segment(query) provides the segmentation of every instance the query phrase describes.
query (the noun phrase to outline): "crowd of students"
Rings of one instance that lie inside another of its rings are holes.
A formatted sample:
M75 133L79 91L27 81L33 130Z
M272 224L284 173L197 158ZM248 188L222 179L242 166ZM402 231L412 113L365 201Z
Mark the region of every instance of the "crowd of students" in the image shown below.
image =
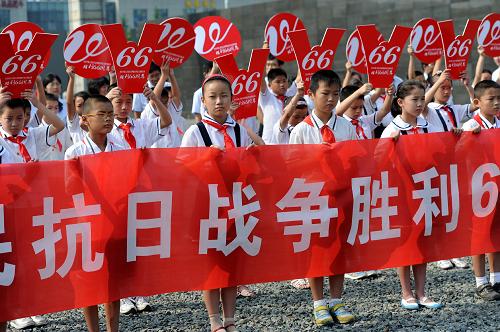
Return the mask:
M187 128L183 114L182 96L173 70L165 63L160 66L152 64L142 94L125 94L116 84L115 74L88 82L88 91L74 92L75 73L71 66L66 69L69 78L65 99L61 99L61 79L53 73L37 80L34 89L25 91L20 99L13 99L5 88L0 88L0 164L23 163L35 161L72 159L84 155L138 148L209 147L225 150L230 148L269 144L334 144L341 141L386 138L397 140L399 136L451 131L458 136L464 131L472 131L477 134L482 130L500 128L499 112L500 104L499 68L492 72L484 69L484 55L481 47L473 85L464 71L460 80L470 97L471 103L464 105L453 104L452 85L449 69L440 70L441 60L433 64L422 64L422 71L415 70L416 61L412 48L408 47L410 58L407 81L397 78L387 89L375 89L347 64L343 81L333 70L320 70L312 76L309 90L305 91L299 72L290 86L287 72L281 68L282 62L270 55L267 63L255 117L236 121L233 116L238 107L232 100L231 83L212 62L207 64L201 86L193 95L192 111L197 123ZM342 300L344 275L328 275L330 295L324 297L324 278L297 279L291 282L292 286L300 289L311 288L314 320L317 325L352 322L356 317ZM236 332L234 315L237 295L254 295L250 288L241 286L203 291L203 298L208 314L211 331ZM443 305L425 294L426 264L398 268L402 294L401 306L409 311L423 307L438 309ZM490 271L489 281L486 273L485 254L472 257L477 295L486 300L500 300L500 253L487 254ZM118 331L120 314L144 311L152 307L145 297L136 297L105 304L107 331ZM18 319L10 322L15 329L47 324L45 317L37 316ZM88 331L99 331L97 306L83 308ZM442 269L468 267L463 259L456 258L437 262ZM359 271L345 276L355 279L374 274L378 271ZM411 271L415 280L415 291L410 286ZM0 332L8 325L0 322ZM495 63L500 66L500 56Z

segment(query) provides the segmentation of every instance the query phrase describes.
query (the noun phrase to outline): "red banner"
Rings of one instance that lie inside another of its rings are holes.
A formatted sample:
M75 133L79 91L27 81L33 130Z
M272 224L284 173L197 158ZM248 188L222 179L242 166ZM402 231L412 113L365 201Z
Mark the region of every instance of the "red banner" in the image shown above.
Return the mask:
M260 89L262 81L262 77L269 52L269 49L253 49L249 62L248 69L239 69L235 59L233 55L229 54L215 59L222 73L232 82L233 102L239 105L235 113L235 118L238 120L250 117L256 116L257 112L257 102L259 97Z
M0 218L0 321L91 305L130 296L203 289L394 267L500 250L500 221L498 193L500 182L500 130L487 130L478 135L465 133L459 138L450 133L402 136L397 143L390 139L342 142L331 145L306 145L268 146L222 151L209 148L154 149L122 151L82 157L77 160L8 165L0 165Z
M337 48L346 29L327 28L323 37L321 44L311 47L306 29L292 31L288 33L289 38L292 44L304 85L304 90L308 91L312 75L316 72L323 69L332 69L333 63Z

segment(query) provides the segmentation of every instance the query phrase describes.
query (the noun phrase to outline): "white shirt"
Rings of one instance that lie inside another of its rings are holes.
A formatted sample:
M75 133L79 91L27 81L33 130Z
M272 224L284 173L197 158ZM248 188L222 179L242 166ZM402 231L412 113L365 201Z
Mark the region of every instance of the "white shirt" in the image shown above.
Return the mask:
M136 148L150 148L154 143L167 134L168 128L172 126L172 124L164 128L160 128L160 118L152 119L132 119L129 117L126 122L131 124L131 132L135 138L136 144ZM123 130L119 126L123 123L116 119L115 118L113 128L109 136L112 136L112 141L123 147L130 149L131 147L125 139Z
M482 121L482 124L486 127L484 128L482 127L480 123L473 118L464 123L463 127L461 128L465 131L472 131L477 128L481 128L481 130L490 129L500 128L500 122L495 116L494 119L494 123L489 122L479 111L478 113L476 113Z
M164 148L179 147L181 142L181 132L183 132L177 125L172 114L171 109L173 102L170 101L168 105L169 112L171 116L172 120L172 124L164 129L165 134L159 139L150 147L154 148ZM141 119L155 119L159 117L159 116L154 109L149 102L141 115Z
M495 70L493 71L492 76L492 80L496 82L498 82L500 74L500 66Z
M401 117L401 115L397 115L391 122L384 130L380 138L386 138L393 137L399 130L403 135L405 131L409 135L414 134L410 130L413 128L411 124L405 122ZM416 128L418 128L418 133L421 134L427 132L427 133L440 132L422 117L417 117L416 119L417 125L416 123Z
M78 156L97 154L102 152L98 146L94 143L87 133L82 140L72 146L66 151L64 160L72 159ZM106 147L104 152L111 152L121 150L127 149L113 141L112 137L108 133L107 138L107 142Z
M271 144L275 145L276 144L289 144L290 139L290 135L294 127L288 124L287 123L287 127L283 130L280 126L280 121L278 121L274 126L270 145Z
M433 127L440 131L450 131L454 127L444 107L448 106L452 111L457 124L457 128L460 128L461 121L466 117L470 117L470 104L462 105L450 105L452 104L443 105L438 103L432 102L428 104L428 112L425 118Z
M38 159L42 161L55 160L64 160L64 156L66 151L69 147L73 145L73 140L72 142L71 137L67 128L65 128L54 136L56 142L42 153L41 153Z
M264 93L261 92L259 95L259 99L258 104L261 108L263 113L263 133L262 138L266 144L271 143L271 140L273 128L276 122L280 122L279 121L283 112L284 106L282 101L278 97L272 93L270 89L266 89ZM291 95L286 94L287 97Z
M366 139L370 139L373 138L373 130L378 127L379 123L376 122L376 114L378 113L372 113L368 115L363 115L358 118L359 124L361 126L366 137ZM347 120L353 127L358 137L358 139L365 139L361 133L358 135L356 131L356 126L351 123L352 119L343 113L343 118Z
M205 112L204 109L201 97L202 97L202 88L200 87L199 89L195 91L193 95L192 106L192 114L198 114L202 115Z
M40 156L56 142L55 135L51 137L50 134L50 129L52 125L49 126L41 126L34 128L29 128L26 134L23 130L17 135L20 136L26 137L21 144L25 145L32 160L39 160ZM10 141L6 138L11 136L0 127L0 133L4 141L4 145L9 151L12 156L12 163L23 163L25 162L19 150L19 144Z
M0 165L3 164L16 163L16 159L8 149L6 146L5 141L2 139L0 139Z
M140 93L134 93L133 95L132 108L134 112L138 112L139 113L143 111L146 106L149 102L147 98L144 94ZM147 82L148 86L150 89L154 89L155 86L148 80ZM164 87L168 87L172 85L168 82L165 82Z
M316 115L314 109L310 116L313 123L313 127L304 121L298 124L293 130L290 135L290 144L321 144L323 141L321 133L321 128L325 125ZM351 123L335 114L335 110L332 110L332 115L326 124L332 129L336 142L351 140L357 140L357 135Z
M66 126L73 142L75 144L79 142L85 137L86 133L80 126L80 119L79 115L75 113L73 119L71 119L67 118L66 122Z
M204 142L199 129L197 125L191 125L186 131L182 139L181 147L204 147L206 146ZM213 144L214 145L222 147L225 147L224 139L224 135L214 127L208 124L203 123ZM235 148L236 146L236 138L234 128L237 122L228 115L224 124L227 125L227 132L233 141ZM241 147L249 146L252 142L246 130L243 126L239 126L240 128ZM206 114L202 114L202 118L207 120L216 121L207 114L209 113L204 113Z
M183 107L181 103L179 108L176 107L174 102L168 101L167 109L171 117L173 123L173 127L177 129L176 130L180 136L182 136L186 128L185 129L186 120L181 116ZM159 117L159 114L157 110L155 110L151 103L148 103L145 108L141 115L141 119L155 119Z

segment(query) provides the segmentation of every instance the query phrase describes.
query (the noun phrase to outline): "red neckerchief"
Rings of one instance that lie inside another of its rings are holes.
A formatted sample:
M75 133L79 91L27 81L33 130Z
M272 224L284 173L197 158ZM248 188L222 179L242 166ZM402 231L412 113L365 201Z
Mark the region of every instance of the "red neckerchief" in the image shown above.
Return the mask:
M234 142L230 136L227 132L227 128L230 126L226 124L222 125L216 122L204 119L202 119L202 122L207 124L217 129L217 130L223 134L224 138L224 143L226 148L234 148L235 146Z

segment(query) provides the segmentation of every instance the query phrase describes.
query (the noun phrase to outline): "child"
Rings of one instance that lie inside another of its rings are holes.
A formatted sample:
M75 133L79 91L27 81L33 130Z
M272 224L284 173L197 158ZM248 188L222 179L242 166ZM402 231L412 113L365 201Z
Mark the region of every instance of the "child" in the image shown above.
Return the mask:
M88 82L88 87L87 87L89 95L101 95L105 96L107 93L109 89L110 81L106 76L95 79L90 79ZM68 88L69 90L69 85Z
M500 85L493 81L481 81L474 86L474 93L473 106L479 107L479 111L468 121L463 126L464 131L477 131L498 128L500 128L500 121L497 117L500 109ZM488 282L485 272L485 255L476 255L472 257L473 266L476 282L476 294L481 298L485 300L500 300L500 252L496 252L487 254L490 267L490 282Z
M202 101L202 91L201 87L193 93L192 107L192 114L194 115L196 123L200 122L202 118L202 114L204 113L204 109ZM210 61L203 64L203 81L207 77L211 75L217 74L219 73L219 69L215 62Z
M149 101L143 94L139 93L133 93L133 104L132 108L134 112L133 117L136 118L141 118L142 112L145 108ZM159 66L153 62L151 63L148 75L147 86L152 89L156 86L159 80L161 75L161 71Z
M477 59L475 74L472 86L473 88L479 82L485 80L492 80L492 71L488 69L484 69L484 64L486 56L484 53L484 47L479 45L477 49L478 53L478 61Z
M395 102L394 104L400 112L385 129L382 134L381 138L394 137L399 137L399 135L406 135L436 132L436 129L420 116L425 106L425 87L421 82L414 80L410 80L401 84L397 90ZM443 306L439 303L434 301L425 295L425 290L426 271L427 263L412 266L413 273L415 280L416 296L412 293L410 279L410 267L408 266L398 268L398 272L402 289L402 295L401 306L406 309L411 310L417 309L421 306L437 309Z
M202 100L207 112L202 114L202 121L188 128L182 139L181 147L208 147L212 146L223 150L235 147L243 147L251 145L251 141L244 127L240 126L228 113L231 107L232 97L231 85L228 79L221 75L211 75L206 78L202 84ZM236 331L234 319L236 300L237 287L227 287L227 288L207 290L203 291L203 297L209 316L211 331L233 332ZM222 301L224 320L221 322L219 311L219 301Z
M334 72L330 70L320 70L314 74L311 78L310 88L308 92L309 96L315 105L311 115L307 116L305 120L298 124L290 134L290 144L311 144L332 143L349 140L357 140L357 135L352 125L346 120L335 115L334 109L339 99L339 94L341 82L339 76ZM333 323L333 315L341 323L348 323L354 320L354 315L348 311L341 299L343 289L344 275L329 276L330 290L331 299L327 301L324 297L323 290L323 277L310 278L309 281L314 302L314 308L313 313L316 324L321 326Z
M285 106L283 114L280 119L275 125L273 129L273 134L271 144L289 144L290 134L295 127L307 117L308 113L308 107L304 97L304 84L301 82L297 82L297 93L292 97L287 97L285 100Z
M115 142L109 134L113 127L113 107L111 103L106 97L99 95L92 95L85 101L82 116L82 121L88 130L83 139L68 149L65 155L65 160L76 158L83 155L90 155L105 152L111 152L125 149ZM119 323L119 311L120 301L116 301L104 304L106 316L106 323L107 331L118 331ZM98 309L97 305L84 308L83 310L88 330L91 332L99 332L99 324Z
M81 120L81 116L83 112L83 105L86 100L90 95L84 91L74 94L74 83L75 75L73 66L69 66L65 69L69 77L67 91L66 96L67 118L66 117L67 128L70 135L73 143L76 143L82 140L85 136L87 129ZM101 93L97 93L98 96Z
M60 119L64 120L67 115L67 110L64 101L61 97L62 91L62 83L61 79L57 74L49 73L43 80L43 86L46 93L54 94L62 104L62 108L59 109L59 113L57 113Z

